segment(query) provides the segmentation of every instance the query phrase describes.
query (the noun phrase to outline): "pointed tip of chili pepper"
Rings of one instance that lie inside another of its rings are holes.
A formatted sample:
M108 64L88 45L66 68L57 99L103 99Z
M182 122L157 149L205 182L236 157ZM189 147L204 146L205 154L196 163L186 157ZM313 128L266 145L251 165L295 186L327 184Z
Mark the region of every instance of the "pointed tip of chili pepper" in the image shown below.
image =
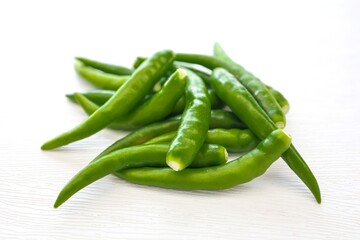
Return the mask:
M60 195L59 195L55 202L53 206L54 208L58 208L60 206L65 202L60 199Z
M52 149L51 144L50 146L49 142L44 143L41 147L41 150L48 150Z
M74 93L70 93L65 95L70 101L75 102L76 102L75 98Z
M318 204L321 204L322 201L320 189L318 185L317 180L314 185L313 183L313 186L310 187L308 186L313 195L316 200Z

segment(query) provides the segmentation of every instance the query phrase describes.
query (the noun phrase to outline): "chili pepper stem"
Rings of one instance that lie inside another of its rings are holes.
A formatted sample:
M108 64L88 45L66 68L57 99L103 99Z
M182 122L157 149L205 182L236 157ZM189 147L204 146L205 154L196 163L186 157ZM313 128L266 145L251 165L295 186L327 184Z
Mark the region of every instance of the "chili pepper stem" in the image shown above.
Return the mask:
M278 128L283 129L285 126L284 122L276 122L275 124Z
M288 113L289 111L289 105L286 105L282 107L282 111L285 113Z
M172 169L176 171L180 171L184 169L187 166L182 166L181 162L182 161L177 158L170 156L171 157L167 157L166 161L167 165L171 167Z

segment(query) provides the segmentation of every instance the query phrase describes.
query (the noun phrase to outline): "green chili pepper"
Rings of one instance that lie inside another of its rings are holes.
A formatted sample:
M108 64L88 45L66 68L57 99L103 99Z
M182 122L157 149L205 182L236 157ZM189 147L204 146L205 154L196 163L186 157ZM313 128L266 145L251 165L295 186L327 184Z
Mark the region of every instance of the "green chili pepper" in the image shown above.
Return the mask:
M187 64L184 64L180 62L177 62L175 68L183 68L188 69L199 76L208 86L209 84L209 80L210 76L209 74L205 72L192 67ZM135 69L141 65L141 63L145 61L147 59L144 57L137 57L134 62L133 65L134 69ZM164 80L166 80L165 78Z
M80 93L82 95L92 102L93 103L100 106L107 102L115 93L115 91L109 90L91 90L93 91L89 91ZM75 98L75 93L71 93L73 94L66 94L66 97L72 101L76 103L77 103L76 99ZM98 109L98 106L97 107Z
M130 77L131 76L127 75L121 76L103 72L91 67L87 66L82 63L78 61L75 64L75 68L78 74L92 84L97 87L101 89L110 90L116 90L124 84Z
M96 69L100 70L104 72L113 74L118 75L131 75L133 72L133 70L128 68L116 65L109 64L100 62L85 58L80 57L76 57L76 61L77 60L85 64L86 65Z
M90 115L94 112L102 105L114 95L115 91L107 90L95 90L87 92L79 93L78 94L82 95L81 100L82 104L80 104L84 111L89 115ZM209 98L210 100L212 109L220 109L224 107L224 105L213 89L208 89ZM177 102L172 111L171 115L175 115L179 114L183 112L185 107L185 98L181 97ZM75 93L65 95L72 101L78 103L75 98ZM148 100L153 96L148 94L144 99L144 103ZM109 128L118 129L123 129L123 126L119 128L113 125L113 126Z
M198 151L204 142L210 124L211 112L211 106L206 87L202 80L195 74L188 70L186 70L188 77L188 82L185 89L186 106L183 114L182 115L181 122L176 136L171 143L166 159L167 164L176 171L179 171L189 166L195 157Z
M283 112L286 113L289 111L290 107L288 100L284 97L282 93L268 85L266 85L266 86L269 91L274 97L280 106Z
M114 96L86 120L71 130L62 134L51 140L45 143L42 147L43 150L51 149L62 146L81 139L88 137L104 128L112 122L118 117L128 113L144 98L147 93L149 93L154 85L159 79L168 69L172 64L174 55L172 51L163 51L157 53L152 57L148 59L134 72L129 80L120 88L119 88Z
M134 168L118 171L114 174L121 178L133 183L159 187L186 190L213 190L226 189L244 183L248 182L257 177L261 176L281 155L291 145L291 140L289 136L280 129L274 131L266 138L254 149L246 154L228 163L217 166L193 169L186 169L176 172L168 168Z
M180 115L171 119L155 123L150 124L140 129L135 131L120 139L115 142L98 155L93 161L94 161L107 154L111 152L131 146L138 145L142 144L154 138L163 134L177 130L180 124ZM212 110L211 113L210 128L247 128L233 113L222 110Z
M73 195L80 190L99 179L118 170L129 168L148 167L165 167L166 165L165 160L167 152L169 148L169 143L167 144L160 144L135 146L115 151L99 159L95 162L91 162L70 180L61 191L54 205L55 208L57 208ZM227 161L227 153L225 148L217 145L203 145L196 157L191 167L199 167L212 166L222 164Z
M175 105L184 92L187 76L185 71L179 68L170 78L159 92L155 94L149 99L141 105L125 116L122 116L114 120L108 127L115 129L128 130L135 129L150 123L161 120L170 114ZM89 115L96 111L99 107L80 94L76 93L75 96L76 100Z
M231 62L222 60L214 57L210 56L195 54L189 54L177 53L174 60L185 62L193 63L202 65L207 68L212 69L219 67L225 68L230 72L236 76L236 77L253 95L261 105L261 107L265 109L275 122L277 126L283 128L286 122L284 115L280 107L272 95L268 91L264 86L262 82L244 69L240 65L236 65Z
M205 143L212 144L217 144L222 146L226 148L230 152L235 152L239 153L248 151L255 147L258 144L259 140L250 130L246 129L247 130L233 129L224 129L219 128L213 129L208 131L205 141ZM152 139L144 144L153 144L166 142L170 142L176 135L176 130L159 136Z
M225 52L221 46L217 43L215 43L214 48L214 56L218 58L232 66L237 70L238 75L242 76L239 79L240 81L253 95L260 105L274 122L279 128L284 128L286 124L286 118L284 113L275 98L261 81L261 80L256 77L245 69L240 65L233 61Z
M211 79L211 84L216 93L249 128L255 135L261 139L264 139L271 132L277 128L273 122L256 101L252 95L248 91L234 76L224 69L218 68L213 71ZM281 156L289 166L307 186L313 194L316 199L320 204L321 200L321 195L319 187L315 177L306 163L292 144L289 149Z

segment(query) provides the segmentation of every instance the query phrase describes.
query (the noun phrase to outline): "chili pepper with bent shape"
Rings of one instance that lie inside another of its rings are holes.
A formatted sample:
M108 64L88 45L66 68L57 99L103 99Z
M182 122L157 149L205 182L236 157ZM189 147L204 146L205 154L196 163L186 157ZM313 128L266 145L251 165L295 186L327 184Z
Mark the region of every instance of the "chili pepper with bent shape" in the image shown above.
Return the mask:
M180 171L190 165L200 148L204 142L210 124L211 112L210 102L207 89L201 78L189 70L186 70L188 77L188 81L185 90L185 94L186 106L181 118L180 126L175 137L172 141L166 157L166 164L176 171Z
M128 130L136 129L150 123L158 121L163 119L171 113L175 105L179 99L183 95L187 79L186 71L179 69L172 74L170 78L159 92L151 96L149 99L129 113L128 115L122 116L114 120L109 126L110 127L115 129ZM76 94L75 97L77 101L90 116L98 107L88 100L83 96L79 94Z
M112 74L103 72L94 68L87 66L82 63L78 61L76 62L75 63L75 69L80 76L96 87L101 89L108 90L113 90L115 91L125 83L130 77L130 75L126 75L122 76Z
M239 80L253 95L260 105L279 128L284 128L286 124L286 118L284 113L275 98L261 81L261 80L256 77L234 61L227 55L222 47L218 43L214 43L214 56L218 58L227 63L235 68L240 76Z
M97 61L86 58L80 57L76 57L75 59L81 62L86 65L96 69L100 70L104 72L113 74L118 75L130 75L132 74L134 70L124 67L117 65L110 64Z
M259 140L249 129L242 130L240 129L225 129L218 128L214 129L210 129L207 134L205 141L205 143L212 144L217 144L222 146L226 148L228 152L235 152L240 153L248 151L254 148L258 144ZM152 144L166 142L170 142L176 135L176 130L159 136L152 139L146 142L145 144Z
M248 127L259 139L264 139L271 132L277 128L273 122L260 106L254 98L242 84L230 73L224 69L218 68L213 71L210 81L213 88L217 94L232 110ZM287 151L282 154L282 157L288 165L306 185L311 191L318 203L321 203L321 195L317 180L304 160L292 144Z
M99 154L93 161L95 161L101 157L110 153L117 150L125 148L130 146L139 145L144 143L154 138L163 134L177 130L180 124L180 116L177 116L170 119L163 121L150 124L140 129L130 133L124 137L116 141L111 145ZM232 113L222 110L212 110L211 113L210 125L210 129L215 128L241 128L243 129L247 127Z
M85 97L93 103L97 105L97 108L102 105L106 103L115 93L115 91L109 90L94 90L90 91L82 92L80 94ZM75 98L75 93L70 93L72 94L66 94L66 97L70 100L75 103L77 103L76 99Z
M251 93L255 97L262 108L268 110L267 114L272 117L278 127L283 128L285 125L285 118L283 117L283 113L274 98L263 85L261 81L248 72L240 66L227 61L224 61L215 57L197 54L193 54L177 53L175 56L175 60L185 62L197 64L201 65L208 68L212 70L216 68L220 67L224 68L236 76L236 77Z
M186 169L177 172L167 168L134 168L118 171L114 174L119 177L133 183L158 187L185 190L217 190L230 188L239 184L248 182L257 177L261 176L281 155L291 145L291 139L283 130L277 129L271 133L268 137L261 141L257 147L246 154L234 160L221 165L195 169Z
M132 74L130 78L123 86L119 88L114 96L95 112L85 121L74 128L54 138L42 145L41 149L46 150L56 148L90 136L104 128L116 119L117 117L125 115L131 111L151 90L154 85L159 79L168 69L172 64L174 56L173 52L169 50L158 52L148 59Z
M141 145L118 150L102 157L95 162L90 163L73 177L62 189L54 205L55 208L57 208L73 195L80 190L103 177L116 171L128 168L151 167L163 167L167 166L165 162L166 155L169 147L169 143L165 144ZM225 148L217 145L209 145L205 144L201 148L194 160L190 166L196 168L218 165L225 163L227 160L227 153Z
M94 91L81 92L76 95L82 95L82 104L80 104L84 111L89 115L90 115L94 112L102 105L108 100L112 97L115 91L107 90L92 90ZM213 89L208 89L209 97L212 109L220 109L224 107L224 105L217 95L215 93ZM185 99L183 95L177 102L172 110L171 115L175 115L180 114L184 111L185 105ZM75 99L75 93L70 94L66 94L67 98L76 103L80 103ZM140 103L142 104L151 98L154 95L148 95L144 98L144 102ZM120 128L119 128L114 125L110 126L110 128L116 129L123 129L120 124Z

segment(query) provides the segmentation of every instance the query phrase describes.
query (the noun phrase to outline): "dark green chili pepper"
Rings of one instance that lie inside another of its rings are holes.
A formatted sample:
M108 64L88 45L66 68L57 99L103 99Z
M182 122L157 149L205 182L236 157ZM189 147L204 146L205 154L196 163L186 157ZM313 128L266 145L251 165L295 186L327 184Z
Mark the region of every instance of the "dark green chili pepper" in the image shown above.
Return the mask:
M128 130L135 129L150 123L161 120L170 114L175 105L184 92L187 76L185 71L179 68L169 79L161 90L141 105L128 114L129 115L122 116L114 120L108 127L115 129ZM80 94L75 94L76 100L89 115L96 111L99 107Z
M133 70L128 68L116 65L109 64L100 62L85 58L81 57L76 57L76 61L77 60L85 64L86 65L96 69L100 70L104 72L113 74L118 75L131 75L133 72Z
M280 106L283 112L286 113L289 111L290 107L288 100L284 97L282 93L268 85L266 85L266 86L269 91L274 97Z
M158 187L185 190L213 190L226 189L244 183L248 182L257 177L261 176L281 155L291 145L291 140L289 136L280 129L272 132L267 138L260 142L256 148L244 155L236 159L225 164L211 167L192 169L186 169L177 172L167 168L134 168L118 171L115 174L121 178L133 183Z
M167 144L141 145L118 150L100 158L95 162L91 162L71 179L64 187L61 191L54 205L55 208L57 208L73 195L80 190L103 177L116 171L128 168L151 167L165 167L166 165L165 160L167 152L169 148L169 143ZM204 144L198 153L191 166L196 168L217 165L225 163L227 160L227 153L225 148L217 145L208 145Z
M239 153L248 151L255 147L258 144L259 140L249 129L242 130L238 129L224 129L218 128L216 129L212 129L208 131L205 141L205 143L212 144L217 144L222 146L226 148L230 152L235 152ZM158 143L169 142L173 140L176 135L176 130L159 136L154 138L144 144L154 144Z
M180 171L190 165L200 148L204 142L210 123L211 112L211 107L206 86L203 82L197 75L187 69L188 78L188 82L185 89L186 106L181 118L181 122L176 136L171 143L166 159L167 164L176 171Z
M71 130L62 134L47 142L42 147L43 150L53 149L90 136L104 128L112 122L118 117L128 113L144 98L147 93L149 93L154 85L159 79L168 69L172 64L174 55L172 51L162 51L157 53L152 57L148 59L132 74L130 79L120 88L119 88L114 96L95 112L86 120Z
M261 80L256 77L245 69L240 65L233 61L225 52L221 46L217 43L215 43L214 48L214 56L218 58L227 63L235 68L240 76L239 80L253 95L260 105L274 122L279 128L284 128L286 124L286 118L284 113L275 98L261 81Z
M260 106L249 92L234 76L224 69L218 68L213 71L211 79L211 84L216 93L249 128L256 136L263 140L271 132L277 128L273 122ZM307 186L313 194L316 199L320 204L321 200L321 195L319 187L315 177L306 163L292 144L289 149L281 156L289 166Z
M272 117L278 127L285 127L285 118L281 109L274 98L263 85L261 81L249 73L239 65L236 65L230 62L226 61L210 56L195 54L190 54L176 53L175 60L179 61L192 63L199 64L210 69L221 67L226 69L230 72L235 75L238 80L250 91L264 109L268 110L267 114Z
M127 75L121 76L103 72L91 67L87 66L82 63L78 61L75 64L75 69L80 76L95 86L101 89L108 90L116 90L124 84L130 77L131 76Z
M115 91L109 90L94 90L90 91L79 93L95 104L98 105L97 108L105 103L115 94ZM71 93L73 94L66 94L66 97L72 101L76 103L77 103L75 97L75 93Z
M98 155L93 161L94 161L107 154L111 152L131 146L138 145L142 144L154 138L163 134L177 130L180 124L180 115L171 119L155 123L150 124L140 129L135 131L120 139L115 142ZM233 113L222 110L212 110L211 113L210 128L247 128Z

